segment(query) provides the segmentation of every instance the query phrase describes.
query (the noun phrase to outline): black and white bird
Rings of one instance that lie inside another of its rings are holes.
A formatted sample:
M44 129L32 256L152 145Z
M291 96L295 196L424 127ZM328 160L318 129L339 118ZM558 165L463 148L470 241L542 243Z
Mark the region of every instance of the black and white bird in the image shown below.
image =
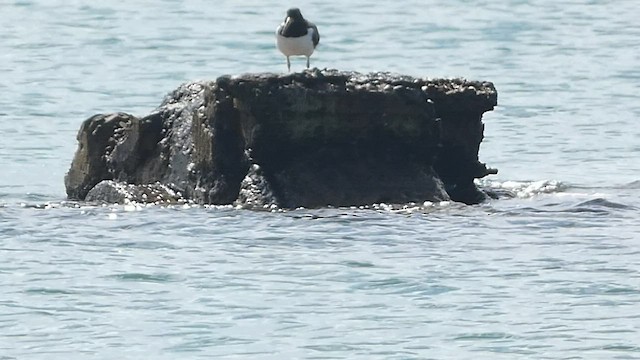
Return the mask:
M317 27L312 23L307 21L302 15L298 8L292 8L287 11L287 15L283 23L278 26L276 33L276 42L278 50L286 56L288 71L290 71L290 56L305 56L307 60L307 69L310 65L310 58L319 42L320 36Z

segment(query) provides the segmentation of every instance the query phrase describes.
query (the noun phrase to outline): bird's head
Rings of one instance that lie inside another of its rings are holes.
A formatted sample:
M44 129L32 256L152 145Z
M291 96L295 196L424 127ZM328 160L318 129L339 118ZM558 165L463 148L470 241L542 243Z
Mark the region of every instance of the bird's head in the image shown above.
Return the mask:
M290 8L287 12L287 19L296 20L304 19L299 9L297 8Z

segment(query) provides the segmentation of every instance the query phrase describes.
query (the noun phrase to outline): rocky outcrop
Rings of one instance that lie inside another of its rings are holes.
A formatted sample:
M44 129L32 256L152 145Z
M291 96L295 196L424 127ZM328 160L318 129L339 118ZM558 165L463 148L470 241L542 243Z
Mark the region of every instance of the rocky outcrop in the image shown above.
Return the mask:
M161 105L150 114L142 118L122 113L96 115L84 121L78 134L78 148L65 181L68 198L110 201L131 198L140 201L165 194L204 204L236 204L261 207L276 206L285 208L335 206L451 200L472 204L482 201L486 196L474 186L473 180L496 172L478 161L478 150L483 137L482 114L496 106L497 94L492 83L468 81L461 79L421 79L384 73L366 74L315 69L287 75L252 74L184 84L167 96Z

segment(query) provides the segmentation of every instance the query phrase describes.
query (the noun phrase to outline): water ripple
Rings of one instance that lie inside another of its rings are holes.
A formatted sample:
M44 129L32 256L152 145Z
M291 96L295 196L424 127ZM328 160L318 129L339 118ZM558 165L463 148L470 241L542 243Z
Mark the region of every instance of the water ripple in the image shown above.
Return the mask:
M111 278L122 281L129 282L137 282L160 283L167 283L172 282L179 281L179 279L172 275L168 274L154 274L132 273L124 273L110 276Z

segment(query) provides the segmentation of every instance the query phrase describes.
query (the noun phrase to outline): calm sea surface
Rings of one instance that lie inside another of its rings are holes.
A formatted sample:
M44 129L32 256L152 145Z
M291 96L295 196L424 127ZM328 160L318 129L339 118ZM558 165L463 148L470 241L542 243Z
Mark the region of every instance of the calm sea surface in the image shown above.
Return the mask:
M163 96L183 82L246 72L283 72L286 61L274 48L274 30L291 3L274 1L132 0L0 0L0 359L640 359L640 7L636 0L444 1L298 1L304 15L318 25L322 39L311 66L368 72L383 70L424 77L458 76L494 82L499 92L499 108L485 115L486 131L479 158L501 172L481 184L517 196L472 207L451 203L390 206L379 203L367 209L331 209L261 212L214 207L65 206L63 179L76 147L75 135L82 121L95 113L121 111L144 115L160 103ZM302 70L305 60L295 59L293 69Z

